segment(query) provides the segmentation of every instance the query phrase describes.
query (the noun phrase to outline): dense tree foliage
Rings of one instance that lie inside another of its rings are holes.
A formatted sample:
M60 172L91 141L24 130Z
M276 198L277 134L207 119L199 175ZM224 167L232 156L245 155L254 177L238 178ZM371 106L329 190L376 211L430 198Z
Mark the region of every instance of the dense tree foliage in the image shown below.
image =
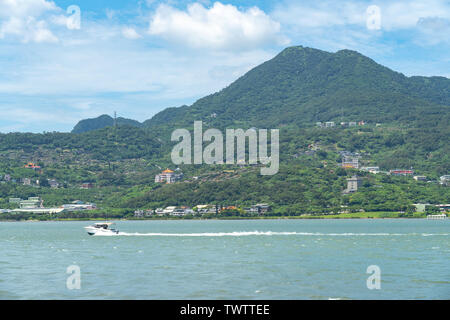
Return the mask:
M133 120L118 118L116 127L113 118L106 116L81 121L71 133L50 132L41 134L23 133L0 134L0 176L9 175L13 181L0 183L0 208L11 208L8 197L42 196L46 205L54 206L78 199L97 203L103 210L88 213L96 218L113 211L115 216L130 216L134 209L152 209L173 205L211 204L245 206L265 202L273 207L270 215L288 215L370 211L383 213L395 211L410 213L412 203L449 203L450 188L436 183L440 176L450 173L449 121L450 117L450 80L442 77L407 77L391 70L354 51L344 50L333 53L302 47L292 47L252 70L223 90L199 100L191 106L166 109L142 124ZM170 134L176 128L193 129L193 121L203 120L204 128L280 128L280 172L273 176L260 176L258 166L180 165L185 176L182 182L171 185L154 184L154 176L166 167L174 168L170 156L174 142L170 142ZM384 174L374 175L339 167L343 152L359 153L361 165L377 166L386 171L397 168L414 169L416 174L425 175L431 183L416 181L409 177L395 177ZM346 178L356 174L365 177L359 192L347 196L342 193L346 186ZM335 128L316 128L315 121L336 121ZM349 127L338 125L342 121L365 121L366 125ZM22 178L44 181L38 186L23 186ZM95 189L85 190L79 189L81 182L94 182ZM40 170L25 168L25 164L32 161L41 166ZM61 188L51 189L47 179L56 179ZM232 217L243 212L230 210L226 215ZM66 218L80 218L75 214L67 214Z
M140 127L143 125L137 121L120 117L118 117L115 122L111 116L107 115L102 115L98 117L93 119L88 119L82 120L73 128L72 133L81 133L85 132L104 128L114 126L114 122L117 126L128 125L126 126Z

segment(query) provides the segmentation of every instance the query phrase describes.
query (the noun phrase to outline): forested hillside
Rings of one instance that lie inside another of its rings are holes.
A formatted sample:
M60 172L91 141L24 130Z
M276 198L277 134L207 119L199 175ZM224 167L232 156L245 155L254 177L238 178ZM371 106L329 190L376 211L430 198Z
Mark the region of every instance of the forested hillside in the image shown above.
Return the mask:
M82 120L73 128L72 133L81 133L90 131L104 128L109 126L113 126L115 122L117 126L124 126L142 127L141 123L135 120L118 117L115 121L111 116L107 115L102 115L93 119L88 119Z
M426 126L446 125L450 119L450 79L439 77L408 77L393 71L354 51L346 50L331 53L315 49L300 47L292 47L286 49L274 58L253 69L223 90L199 100L191 106L166 109L144 123L147 126L189 124L196 120L208 120L212 126L221 127L235 124L259 127L277 127L290 124L299 126L312 127L316 121L359 121L388 123L399 122L421 127ZM211 118L212 113L217 116Z
M121 217L141 208L153 209L169 205L190 206L203 203L240 206L263 202L271 205L275 215L292 215L304 213L335 213L345 207L353 211L410 211L412 203L450 203L450 187L439 184L439 177L450 173L449 121L450 117L450 80L442 77L408 77L393 71L354 51L344 50L333 53L302 47L292 47L284 50L274 58L253 69L221 91L198 100L193 105L166 109L144 123L119 117L114 127L114 119L107 115L80 121L71 133L18 133L0 134L0 207L10 207L8 197L42 196L49 206L75 200L94 201L105 210L114 211ZM205 128L223 129L227 127L280 129L280 172L272 177L261 177L258 166L182 165L178 169L184 173L183 180L172 185L155 183L154 176L166 168L176 169L169 158L174 142L170 142L170 133L176 128L184 127L192 131L194 121L202 120ZM395 177L382 173L376 175L354 169L345 169L340 166L344 154L357 155L361 166L377 166L384 172L397 168L414 170L415 174L425 176L427 181L416 181L409 177ZM346 179L354 174L363 177L363 185L356 194L345 195ZM53 190L47 185L22 185L25 178L35 181L57 180L61 185ZM82 182L92 182L96 188L81 191L79 187ZM317 127L316 122L335 121L335 127ZM35 170L24 167L30 161L42 168Z

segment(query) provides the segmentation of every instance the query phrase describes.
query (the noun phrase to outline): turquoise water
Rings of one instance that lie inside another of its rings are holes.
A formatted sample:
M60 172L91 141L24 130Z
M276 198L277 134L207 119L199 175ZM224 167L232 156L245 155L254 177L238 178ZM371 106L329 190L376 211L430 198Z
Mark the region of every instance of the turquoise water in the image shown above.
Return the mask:
M118 236L102 237L88 236L83 229L89 222L0 222L0 299L450 299L450 220L442 221L393 219L389 220L282 220L194 221L119 221L116 226L122 232ZM79 265L81 276L81 289L68 290L66 286L67 268L71 265ZM368 290L366 281L369 276L366 272L369 265L378 265L381 271L381 289Z

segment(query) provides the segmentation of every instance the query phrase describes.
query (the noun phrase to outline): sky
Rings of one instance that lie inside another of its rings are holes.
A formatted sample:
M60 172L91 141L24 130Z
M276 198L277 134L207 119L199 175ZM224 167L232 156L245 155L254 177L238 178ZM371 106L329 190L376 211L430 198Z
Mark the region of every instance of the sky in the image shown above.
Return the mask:
M450 0L340 0L270 0L222 1L128 0L0 0L0 132L33 132L70 131L79 120L117 112L118 116L144 121L165 108L191 104L202 97L219 91L259 64L272 58L286 47L300 45L333 52L343 49L355 50L394 70L409 76L417 75L450 77Z

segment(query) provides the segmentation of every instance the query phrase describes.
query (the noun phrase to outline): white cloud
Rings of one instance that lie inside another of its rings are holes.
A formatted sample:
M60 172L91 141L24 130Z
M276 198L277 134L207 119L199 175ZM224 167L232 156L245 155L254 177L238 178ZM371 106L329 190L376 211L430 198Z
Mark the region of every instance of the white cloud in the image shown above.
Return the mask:
M382 26L385 30L402 29L415 28L418 22L422 18L435 17L450 18L450 4L448 1L436 0L416 0L412 1L404 1L388 2L381 6L382 14Z
M278 5L272 14L279 21L285 24L306 28L357 25L365 27L367 18L366 9L371 5L375 5L379 7L381 11L381 25L382 29L387 31L401 29L415 28L418 21L422 18L433 17L450 18L450 3L446 0L391 0L377 1L373 3L368 2L336 1L325 0L320 2L314 1L305 2L291 1L284 2Z
M298 27L305 28L326 27L347 25L350 24L365 24L367 5L349 2L323 1L319 2L316 1L308 3L290 2L288 4L284 3L278 5L272 14L276 19L284 24L290 25L294 25Z
M448 29L445 21L450 21L450 2L446 0L385 0L357 2L348 0L340 1L325 0L321 1L305 0L301 2L294 0L285 0L276 5L270 16L282 24L283 31L292 39L306 45L328 50L338 50L344 48L349 48L373 57L390 55L394 50L401 48L404 44L394 43L385 39L400 39L405 44L414 44L422 46L434 45L440 43L449 42ZM368 25L370 17L367 11L368 6L376 5L380 10L380 28L376 30L369 30ZM437 20L441 27L435 27Z
M417 23L421 36L419 43L426 45L435 45L441 43L450 43L450 19L443 18L437 17L429 17L425 18L420 18Z
M39 43L44 42L57 42L58 38L53 34L45 20L40 18L45 13L57 10L58 8L53 2L44 0L0 0L0 40L8 36L18 37L22 42L35 42Z
M20 110L26 114L30 110L38 111L23 119L24 126L21 130L41 131L46 130L70 130L80 119L93 117L116 110L123 116L140 120L145 120L164 108L193 103L197 99L221 89L228 85L251 68L275 56L276 50L248 50L244 52L219 51L189 52L172 49L153 48L154 40L148 41L148 37L137 41L130 41L122 36L123 26L109 23L109 21L97 22L83 21L83 28L75 32L62 28L58 45L39 45L31 43L26 46L16 43L0 42L0 51L4 58L0 60L0 94L3 98L0 102L0 127L4 126L2 120L14 118L9 110ZM50 114L58 116L41 119L38 114Z
M134 40L137 39L141 38L143 37L139 34L137 32L134 28L128 27L124 27L122 30L122 34L125 38Z
M201 97L219 90L228 85L253 67L271 58L278 52L286 34L297 43L330 51L346 48L357 50L396 70L412 74L442 74L449 62L444 48L432 47L448 60L443 62L440 56L421 52L415 55L413 37L425 44L435 41L448 41L447 25L449 10L443 1L430 0L428 8L420 13L419 6L394 6L405 1L396 0L379 0L364 3L347 0L339 4L331 1L293 0L278 6L269 14L255 7L246 9L217 2L209 6L196 3L182 10L173 5L159 5L155 2L137 13L116 12L108 18L101 10L101 18L84 15L81 30L67 30L68 13L47 0L0 0L0 36L15 41L0 41L0 94L3 98L0 102L0 132L17 116L17 128L21 130L69 130L79 119L93 117L116 110L123 116L145 121L162 108L189 104ZM382 17L382 30L366 30L366 7L373 3L380 5ZM402 32L406 44L396 43L396 36L384 38L389 28L394 31L412 27L417 32ZM10 11L6 11L6 3L14 3ZM181 47L168 45L167 40L176 43ZM393 20L397 14L402 14L397 22ZM412 0L417 5L426 0ZM189 47L207 50L185 50ZM58 41L56 45L41 43ZM403 54L407 49L411 52L410 56ZM148 27L151 36L143 31Z
M10 17L8 16L20 17L37 16L47 11L56 10L58 7L52 1L42 0L0 0L0 17Z
M246 10L241 11L233 5L225 5L219 2L215 2L211 8L205 8L201 3L195 3L188 6L186 12L167 5L163 4L158 7L150 22L149 33L152 35L157 35L178 44L183 44L195 48L226 49L250 49L259 47L266 44L287 44L286 38L280 36L280 24L272 19L257 7L253 7Z

